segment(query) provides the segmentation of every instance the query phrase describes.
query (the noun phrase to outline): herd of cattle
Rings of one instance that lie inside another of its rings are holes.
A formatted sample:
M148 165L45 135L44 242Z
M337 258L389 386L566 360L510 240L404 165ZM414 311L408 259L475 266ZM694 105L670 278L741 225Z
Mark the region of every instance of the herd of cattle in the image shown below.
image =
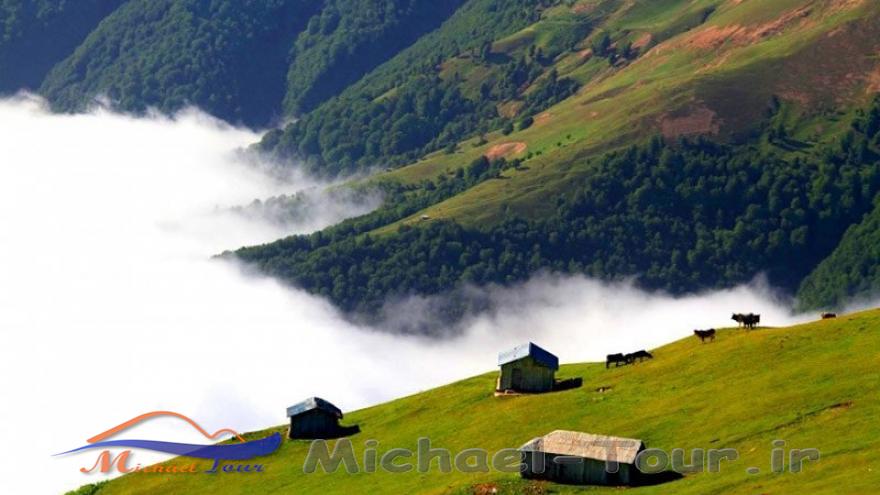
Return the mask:
M617 367L623 365L628 365L633 364L637 361L640 362L646 359L653 359L653 355L644 349L633 353L629 353L625 354L621 353L607 355L606 360L606 369L608 369L612 363Z
M750 329L754 329L760 322L761 315L759 314L750 313L746 314L738 313L732 315L731 319L737 322L740 327L744 327Z
M653 355L645 350L641 350L636 352L627 354L619 353L606 355L606 369L610 368L611 363L615 365L615 367L633 364L637 361L641 362L645 359L653 359ZM753 313L734 313L731 318L738 323L740 327L744 327L748 329L754 329L760 323L761 315ZM706 330L693 330L694 335L704 343L708 340L714 342L717 332L715 328ZM836 313L825 312L821 314L821 319L832 319L837 317Z

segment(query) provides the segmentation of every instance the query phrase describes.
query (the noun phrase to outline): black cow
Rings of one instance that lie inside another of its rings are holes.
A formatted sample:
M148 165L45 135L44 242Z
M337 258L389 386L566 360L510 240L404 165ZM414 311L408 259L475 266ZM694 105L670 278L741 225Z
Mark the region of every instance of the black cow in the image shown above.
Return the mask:
M653 359L653 355L645 350L639 350L639 351L626 355L627 360L629 363L633 363L637 360L640 362L646 359Z
M624 365L628 364L626 357L621 352L616 354L611 354L607 355L606 360L606 369L610 368L610 364L614 363L615 367L619 367L622 363Z
M745 315L744 324L748 329L754 329L760 322L760 318L761 318L760 314L748 313L750 314Z
M694 330L694 334L699 338L700 338L701 342L705 342L708 339L714 342L716 334L716 329L710 329L708 330Z

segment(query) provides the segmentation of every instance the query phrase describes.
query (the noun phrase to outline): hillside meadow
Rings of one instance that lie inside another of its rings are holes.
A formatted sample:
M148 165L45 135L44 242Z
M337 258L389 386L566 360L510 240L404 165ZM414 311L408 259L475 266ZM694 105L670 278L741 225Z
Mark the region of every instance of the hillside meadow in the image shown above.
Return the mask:
M642 439L648 447L665 449L735 448L741 458L722 464L720 473L689 474L669 483L628 489L638 494L872 493L880 481L880 464L874 456L880 444L878 424L880 382L873 379L880 361L880 309L786 328L728 329L720 331L716 342L702 343L693 336L653 350L655 359L631 366L606 369L603 362L562 365L558 378L583 378L582 388L535 396L493 397L495 371L384 404L346 414L344 424L359 424L363 432L351 438L356 453L361 456L368 440L377 440L379 455L393 448L416 449L418 437L430 438L432 446L458 451L476 447L492 452L515 447L558 428ZM279 452L260 460L266 466L263 473L216 475L199 474L177 475L147 474L128 475L105 484L82 488L80 493L120 494L157 493L181 494L308 493L414 493L439 494L496 493L520 494L610 492L615 488L569 486L521 480L517 474L494 472L468 473L441 473L436 468L427 473L327 473L303 474L303 463L310 447L307 441L285 441ZM785 440L785 449L819 449L822 459L806 463L801 473L770 473L769 464L774 440ZM247 435L250 439L287 429L285 425ZM759 474L748 474L750 466L760 468Z

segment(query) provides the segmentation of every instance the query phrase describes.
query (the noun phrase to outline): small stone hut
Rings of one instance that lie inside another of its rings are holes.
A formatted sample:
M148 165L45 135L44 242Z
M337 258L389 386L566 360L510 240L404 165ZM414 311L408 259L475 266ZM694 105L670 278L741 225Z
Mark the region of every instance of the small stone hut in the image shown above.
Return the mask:
M525 469L521 474L526 479L539 479L568 484L621 486L635 484L640 474L636 466L637 455L646 448L641 440L561 430L556 430L542 437L535 438L520 447L521 457ZM616 472L609 468L609 462L617 465Z
M555 382L555 373L559 367L559 361L556 356L533 343L529 343L518 346L506 352L500 353L498 363L501 369L496 388L500 391L507 391L531 393L547 392L553 390Z

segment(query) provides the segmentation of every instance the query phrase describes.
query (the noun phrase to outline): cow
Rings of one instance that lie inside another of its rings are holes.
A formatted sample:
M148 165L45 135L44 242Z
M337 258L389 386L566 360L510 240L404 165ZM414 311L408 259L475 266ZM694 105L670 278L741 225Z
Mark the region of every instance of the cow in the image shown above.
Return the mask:
M746 327L750 329L754 329L760 322L760 314L748 313L745 317L743 322Z
M646 359L653 359L653 355L645 350L640 350L633 353L625 355L629 363L634 363L637 359L640 363Z
M700 338L701 342L705 342L708 338L711 341L715 341L716 331L714 328L707 330L694 330L694 335Z
M740 328L741 326L742 328L744 321L744 316L746 315L735 313L733 313L731 319L737 322Z
M749 329L754 329L759 322L760 324L760 314L749 313L747 314L743 314L733 314L731 319L738 322L740 327L745 327Z
M837 314L835 313L826 312L821 314L821 318L824 320L825 319L832 319L837 317Z
M611 354L607 355L606 360L606 369L608 369L611 363L615 363L615 367L619 367L622 363L624 365L628 364L626 357L621 353L617 353L615 354Z

